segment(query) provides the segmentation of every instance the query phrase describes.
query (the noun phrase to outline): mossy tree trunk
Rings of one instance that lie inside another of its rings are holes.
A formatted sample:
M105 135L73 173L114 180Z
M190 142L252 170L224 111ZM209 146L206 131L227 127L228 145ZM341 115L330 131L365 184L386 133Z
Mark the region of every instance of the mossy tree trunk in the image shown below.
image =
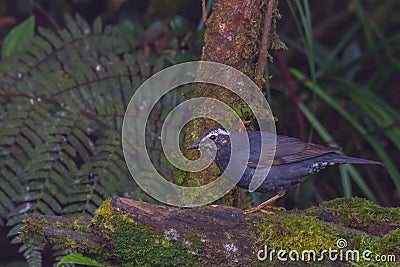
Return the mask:
M202 54L201 59L205 61L211 61L225 64L233 67L247 75L261 88L263 84L264 66L268 54L267 49L271 42L270 31L275 20L277 4L277 0L216 0L213 4L212 12L206 22L205 43ZM193 97L205 97L214 98L223 102L237 112L246 126L251 129L255 129L256 123L252 114L245 103L237 96L231 92L223 88L210 84L199 84L196 88ZM194 142L198 138L207 130L217 125L214 121L200 118L195 120L189 124L187 131L185 143L186 146ZM197 186L206 184L215 178L216 166L214 164L202 172L188 174L183 185L188 186ZM232 198L228 196L226 198L225 204L231 204ZM188 156L194 156L194 152L190 152Z

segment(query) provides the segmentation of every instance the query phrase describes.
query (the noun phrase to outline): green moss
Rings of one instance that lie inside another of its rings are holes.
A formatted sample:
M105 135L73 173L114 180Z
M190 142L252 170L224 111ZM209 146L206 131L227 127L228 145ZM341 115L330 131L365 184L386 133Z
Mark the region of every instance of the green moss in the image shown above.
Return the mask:
M398 229L391 231L382 238L381 243L382 251L383 251L396 254L396 255L400 255L400 228L399 227Z
M149 230L136 223L123 223L117 226L111 234L113 242L115 256L123 262L119 262L123 266L185 266L192 265L193 263L192 255L185 251L176 240L167 240L163 237L155 234Z
M318 207L313 207L307 210L306 214L310 215L317 216L324 210L333 211L338 213L341 224L345 226L348 226L355 223L366 226L372 222L390 222L394 224L400 224L400 208L385 208L374 203L368 200L360 198L353 198L349 199L345 198L341 198L321 203Z
M186 175L186 172L182 170L178 169L175 169L174 171L174 175L175 183L178 185L182 185L184 183Z
M307 250L313 250L318 252L321 250L335 247L337 239L340 237L339 233L333 229L328 229L314 218L309 216L301 217L294 215L277 214L264 217L263 223L257 223L256 225L259 243L266 245L271 249L277 250L281 249L289 251L294 250L300 251Z
M70 249L75 250L77 246L76 241L72 239L67 237L66 239L65 237L65 242L67 247L72 248Z
M148 229L142 226L126 215L122 215L118 213L113 213L110 207L111 201L106 199L97 211L92 222L98 226L103 235L109 235L113 248L113 253L112 258L118 259L118 265L125 266L182 266L193 265L194 260L192 255L182 248L179 242L175 240L168 240Z
M267 246L268 251L275 249L276 253L272 261L266 260L260 264L280 266L282 262L278 261L276 254L278 250L284 250L288 252L294 250L301 252L307 250L315 251L318 259L321 250L327 250L331 249L346 252L358 251L359 255L358 261L347 261L357 266L377 266L377 261L375 261L375 256L383 255L387 259L396 257L397 262L386 261L384 266L399 266L398 261L400 258L400 228L388 232L384 237L373 236L362 231L351 229L354 225L367 228L369 224L374 223L372 226L382 223L399 227L400 223L400 208L385 208L363 199L357 198L351 199L337 199L325 202L317 207L313 207L303 212L299 216L299 211L287 212L279 212L272 215L264 216L262 222L256 224L257 234L257 238L261 247ZM321 262L288 261L295 266L302 266L306 265L317 266L333 265L328 256L324 257L325 261ZM335 225L318 220L322 213L327 210L334 215ZM370 251L371 262L363 258L361 253ZM341 238L346 244L343 248L338 247L338 243ZM341 224L346 227L340 227Z
M20 234L20 238L23 243L29 246L31 245L35 242L40 243L44 243L45 241L45 237L44 232L40 229L43 229L47 224L43 221L36 221L31 218L32 217L27 217L26 219L22 221L24 225L22 233Z
M111 199L106 199L108 200L103 201L102 205L96 210L94 218L93 217L92 222L94 225L98 225L100 222L104 224L102 228L101 226L100 229L104 228L111 229L112 231L113 227L112 221L113 217L113 213L111 209Z
M20 235L22 242L29 246L29 245L33 245L34 242L42 244L47 242L43 229L48 226L61 229L69 229L75 231L81 232L82 233L86 233L90 232L89 226L80 224L78 220L74 220L73 223L64 223L59 221L55 221L54 223L44 220L46 219L40 220L35 220L30 217L28 217L22 221L24 225L23 231ZM54 238L54 243L59 245L59 247L69 248L76 248L76 242L71 239L67 239L66 243L65 240Z
M358 251L360 256L359 257L359 261L353 264L360 266L399 266L399 262L398 262L400 254L399 245L400 239L397 231L397 234L388 233L384 238L375 237L364 234L353 234L343 235L343 238L349 242L347 247L343 251L345 252L349 250ZM375 257L386 257L387 259L391 257L397 259L397 261L386 260L386 262L378 262ZM367 256L369 260L363 258L363 254ZM392 236L398 239L396 240L391 240ZM398 230L392 231L394 232Z

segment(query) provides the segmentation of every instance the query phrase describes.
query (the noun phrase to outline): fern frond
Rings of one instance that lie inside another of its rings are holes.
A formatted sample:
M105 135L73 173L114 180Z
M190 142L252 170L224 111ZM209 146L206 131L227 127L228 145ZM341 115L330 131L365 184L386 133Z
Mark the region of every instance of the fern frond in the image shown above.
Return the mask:
M41 249L25 246L27 245L22 245L19 250L20 253L24 256L27 261L28 265L31 267L39 267L43 266L42 263Z
M125 164L122 153L120 132L125 109L134 91L147 75L152 75L151 70L140 55L128 54L130 48L123 38L115 33L111 27L103 28L100 19L95 20L93 28L78 15L74 18L65 16L66 28L56 32L44 28L38 29L39 35L34 38L31 49L24 54L8 58L0 64L0 218L4 219L11 228L8 236L12 238L12 242L19 242L18 235L22 226L22 220L32 213L36 213L73 216L93 213L103 200L112 194L127 194L141 192L131 178ZM23 246L21 250L32 266L41 266L40 250Z

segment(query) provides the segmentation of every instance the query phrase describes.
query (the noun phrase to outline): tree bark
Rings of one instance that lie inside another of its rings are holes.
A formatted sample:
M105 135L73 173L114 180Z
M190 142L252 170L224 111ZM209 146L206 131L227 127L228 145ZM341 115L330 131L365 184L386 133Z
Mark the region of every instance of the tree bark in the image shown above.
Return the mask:
M202 54L201 59L205 61L210 61L225 64L235 68L248 76L261 88L263 84L264 66L266 58L269 40L263 40L263 31L270 32L273 18L271 14L268 18L266 14L269 6L271 10L276 8L277 0L217 0L213 2L212 12L206 22L205 43ZM237 96L229 90L210 84L199 84L194 91L193 97L205 97L217 99L226 104L238 113L244 124L247 128L253 130L257 127L257 123L247 105ZM205 131L216 126L215 120L199 118L188 124L187 132L185 142L185 147L197 140ZM206 184L216 178L216 165L213 164L202 172L192 173L188 173L182 185L187 186L198 186ZM219 203L233 205L233 196L228 194ZM209 107L201 113L206 117L212 118L212 107ZM188 152L189 156L193 156L197 152ZM271 37L268 33L265 38L269 39ZM266 24L270 29L263 29ZM195 108L204 109L204 107L193 107ZM265 23L266 19L270 23ZM262 68L257 67L262 64ZM237 203L241 203L240 199Z
M184 251L193 262L189 265L186 260L182 265L221 266L252 266L260 261L257 256L264 247L288 249L320 249L339 238L346 238L349 249L361 249L358 240L362 240L364 246L370 242L376 247L383 246L385 250L375 252L395 255L400 260L400 208L384 208L365 200L355 199L338 199L304 211L280 212L269 215L260 214L246 215L242 210L228 206L214 205L191 208L176 208L161 206L114 196L109 201L105 201L96 213L94 218L71 219L57 216L33 215L26 220L22 240L29 245L42 245L48 243L64 249L71 249L92 257L104 263L117 265L132 266L129 261L118 254L121 238L115 239L120 228L125 228L127 224L134 229L139 229L140 237L129 237L130 233L138 234L132 230L122 233L128 241L121 246L131 254L140 252L139 256L144 263L152 265L155 255L168 255L173 244L179 244L179 250ZM156 262L165 262L165 266L174 265L171 257ZM350 216L348 207L340 208L350 203L350 207L355 206ZM267 258L266 264L279 264L275 258L271 262ZM360 205L365 207L366 215L359 209ZM150 250L149 243L156 243ZM143 235L147 230L151 235ZM155 250L156 254L148 253ZM292 241L297 240L298 245ZM300 245L305 242L306 246Z

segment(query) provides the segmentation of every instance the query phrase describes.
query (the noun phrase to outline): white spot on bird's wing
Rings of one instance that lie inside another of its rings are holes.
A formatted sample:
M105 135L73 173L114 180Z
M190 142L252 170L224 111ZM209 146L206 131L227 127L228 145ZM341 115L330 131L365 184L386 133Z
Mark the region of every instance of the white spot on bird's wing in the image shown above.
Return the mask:
M330 166L335 165L335 163L331 162L317 162L313 164L310 167L309 171L310 175L312 173L316 173L324 169L329 165Z

